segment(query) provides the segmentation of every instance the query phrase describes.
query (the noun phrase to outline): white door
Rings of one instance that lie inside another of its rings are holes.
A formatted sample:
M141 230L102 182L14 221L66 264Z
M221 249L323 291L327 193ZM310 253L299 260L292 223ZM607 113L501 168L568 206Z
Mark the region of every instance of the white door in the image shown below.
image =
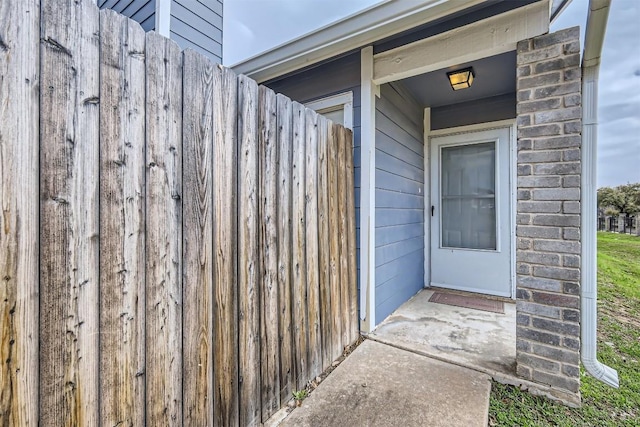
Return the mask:
M511 246L511 230L510 147L510 130L505 128L431 138L431 212L426 213L431 215L431 285L441 287L507 297L512 297Z

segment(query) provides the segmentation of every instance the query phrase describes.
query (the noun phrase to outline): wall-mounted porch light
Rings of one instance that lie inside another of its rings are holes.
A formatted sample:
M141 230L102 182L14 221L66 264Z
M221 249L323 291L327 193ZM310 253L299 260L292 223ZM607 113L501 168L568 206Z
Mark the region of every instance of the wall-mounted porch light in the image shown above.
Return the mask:
M458 90L468 88L472 85L475 75L472 67L454 71L446 73L451 85L453 90Z

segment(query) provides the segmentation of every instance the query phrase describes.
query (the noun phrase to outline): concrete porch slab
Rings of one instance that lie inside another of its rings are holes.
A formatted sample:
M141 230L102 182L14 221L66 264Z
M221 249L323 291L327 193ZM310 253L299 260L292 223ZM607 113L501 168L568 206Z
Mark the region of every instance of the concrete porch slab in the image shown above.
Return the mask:
M374 340L441 360L481 371L498 378L515 376L516 344L516 310L515 303L505 302L505 313L502 314L429 302L434 290L426 289L421 291L401 306L368 336Z
M487 426L489 396L491 384L489 376L478 372L442 362L383 344L366 340L339 366L325 379L311 395L282 422L280 426L400 426L404 427L421 426Z

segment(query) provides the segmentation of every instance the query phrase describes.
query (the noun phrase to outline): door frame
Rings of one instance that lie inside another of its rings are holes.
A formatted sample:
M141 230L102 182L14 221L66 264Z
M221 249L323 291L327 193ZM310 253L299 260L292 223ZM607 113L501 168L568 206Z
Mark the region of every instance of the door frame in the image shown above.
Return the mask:
M511 251L510 255L511 299L516 300L516 220L517 198L517 128L515 119L503 120L436 130L431 130L431 115L430 108L424 108L424 186L425 190L424 205L424 240L425 244L424 275L424 288L430 288L431 256L431 223L427 215L432 204L431 183L431 138L483 131L500 128L509 128L510 139L509 144L509 158L510 162L509 173L509 187L511 227L510 229Z

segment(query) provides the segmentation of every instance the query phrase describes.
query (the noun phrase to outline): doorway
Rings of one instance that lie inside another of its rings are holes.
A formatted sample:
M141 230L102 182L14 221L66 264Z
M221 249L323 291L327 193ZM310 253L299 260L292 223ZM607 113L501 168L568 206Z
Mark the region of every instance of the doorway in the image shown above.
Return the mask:
M431 207L430 211L431 231L430 245L431 263L430 286L440 287L503 297L512 297L512 219L510 141L511 135L510 127L441 136L431 138Z

